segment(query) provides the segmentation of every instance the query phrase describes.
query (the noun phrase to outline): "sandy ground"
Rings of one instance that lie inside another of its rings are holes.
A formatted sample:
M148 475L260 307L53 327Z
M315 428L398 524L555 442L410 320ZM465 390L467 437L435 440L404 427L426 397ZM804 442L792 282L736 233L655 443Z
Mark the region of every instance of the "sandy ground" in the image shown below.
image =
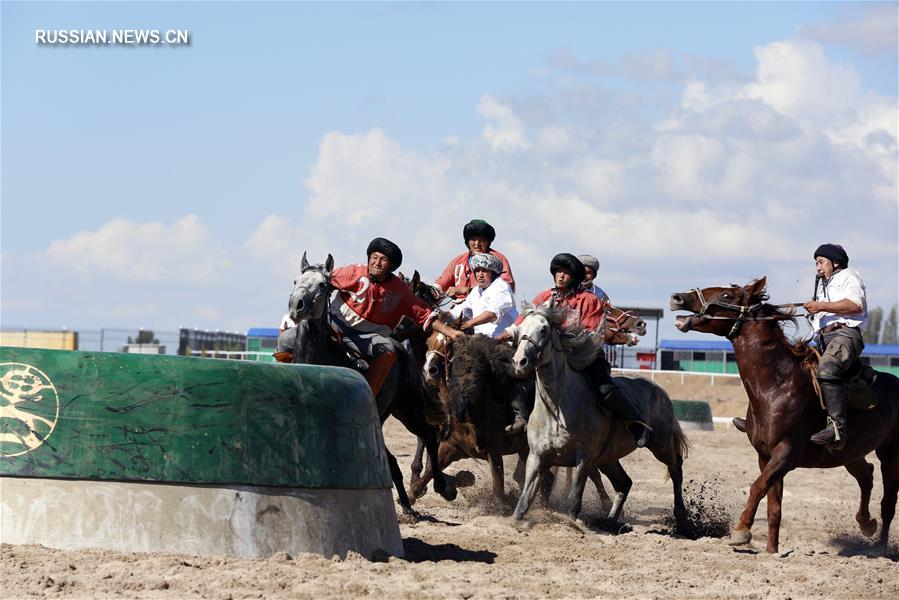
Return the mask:
M858 494L854 480L844 470L796 471L787 477L780 554L768 555L763 551L766 538L765 502L761 506L751 547L735 550L716 538L685 539L670 533L671 484L664 479L664 468L646 451L638 451L622 461L635 482L622 519L628 526L622 534L577 526L555 511L535 507L528 516L528 529L518 529L510 520L511 509L493 501L488 490L486 464L473 461L458 462L448 472L468 469L476 475L476 485L461 489L458 500L450 504L431 491L415 505L427 517L418 523L400 523L407 557L375 563L353 554L342 560L280 554L264 561L163 554L125 554L106 551L59 551L37 546L2 546L0 553L0 594L4 599L40 596L90 598L263 598L280 597L469 598L595 597L622 598L899 598L899 550L894 542L884 550L859 533L854 518ZM723 536L743 503L748 485L757 471L755 455L744 436L733 429L689 432L694 451L685 463L687 501L692 513L712 532ZM415 440L391 419L384 430L388 444L407 466ZM584 508L588 522L601 515L596 491L588 488ZM872 508L879 520L880 479L877 475ZM899 525L893 522L892 539L899 537Z

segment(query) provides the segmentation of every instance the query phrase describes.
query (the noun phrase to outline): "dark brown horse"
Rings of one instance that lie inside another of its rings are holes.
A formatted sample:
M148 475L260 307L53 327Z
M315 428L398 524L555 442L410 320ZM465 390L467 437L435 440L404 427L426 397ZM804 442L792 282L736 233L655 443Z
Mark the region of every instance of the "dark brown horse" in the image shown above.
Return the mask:
M751 486L747 502L729 541L734 546L751 541L750 532L760 500L767 494L768 535L767 552L778 552L784 475L796 468L828 468L844 466L857 481L861 491L861 499L856 519L862 532L870 537L876 533L877 523L870 516L868 507L873 484L873 466L864 459L873 450L881 462L884 494L881 504L882 527L879 542L886 544L899 493L899 379L888 373L878 373L873 388L879 398L877 407L867 411L849 411L847 443L841 451L832 452L809 441L811 435L825 426L825 416L806 365L815 360L811 349L803 343L789 344L778 322L791 319L793 315L767 303L766 278L762 278L745 286L713 287L672 294L670 301L671 310L691 311L692 315L678 317L676 325L680 331L700 331L724 336L732 341L741 377L749 399L746 432L758 455L760 474Z

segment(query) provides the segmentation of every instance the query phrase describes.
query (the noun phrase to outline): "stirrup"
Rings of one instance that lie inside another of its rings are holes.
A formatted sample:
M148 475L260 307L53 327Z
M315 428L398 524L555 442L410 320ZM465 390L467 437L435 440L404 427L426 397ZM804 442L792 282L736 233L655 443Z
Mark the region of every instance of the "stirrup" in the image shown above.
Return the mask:
M828 416L826 427L820 431L812 435L810 439L813 443L826 446L827 450L831 452L842 450L846 442L846 438L845 433L841 433L835 422Z

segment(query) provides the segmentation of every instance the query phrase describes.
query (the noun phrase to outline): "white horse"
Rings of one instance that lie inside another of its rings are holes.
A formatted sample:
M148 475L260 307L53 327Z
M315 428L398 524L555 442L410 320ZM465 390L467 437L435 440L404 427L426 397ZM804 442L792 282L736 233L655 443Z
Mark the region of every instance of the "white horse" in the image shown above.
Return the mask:
M529 453L526 465L524 487L514 512L515 520L522 520L535 496L541 476L553 466L573 467L573 479L568 498L567 513L574 520L579 516L586 480L599 478L598 469L608 476L617 492L608 518L618 519L632 482L618 460L636 449L634 439L623 422L613 419L607 409L600 408L598 394L586 376L571 367L582 368L591 363L602 350L602 338L579 328L560 330L565 314L562 310L541 306L524 305L516 350L512 360L517 375L523 377L536 368L537 378L535 406L527 425ZM667 465L674 489L674 514L679 525L686 522L687 515L682 496L682 465L688 449L688 443L674 416L672 404L666 392L651 381L643 379L614 378L620 390L640 405L653 432L648 448L659 461Z

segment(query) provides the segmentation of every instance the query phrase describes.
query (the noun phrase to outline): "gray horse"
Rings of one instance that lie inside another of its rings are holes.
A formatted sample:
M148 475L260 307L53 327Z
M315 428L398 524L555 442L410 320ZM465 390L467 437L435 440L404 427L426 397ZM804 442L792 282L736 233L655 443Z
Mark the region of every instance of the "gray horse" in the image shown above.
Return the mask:
M526 465L524 487L514 512L515 520L522 520L534 499L541 476L553 466L573 467L573 482L568 496L567 511L572 520L578 519L587 478L594 480L599 477L598 469L610 479L616 494L608 518L618 519L632 482L618 460L636 449L634 439L622 422L612 419L609 412L598 405L598 395L585 375L574 370L590 364L602 350L602 338L579 328L560 330L565 314L560 309L524 304L517 346L512 360L517 376L524 377L536 368L537 380L535 405L527 426L529 453ZM641 405L653 432L648 448L659 461L667 465L674 492L674 515L679 526L686 523L687 515L682 496L682 465L688 449L688 443L674 415L671 402L666 392L651 381L643 379L614 378L620 389Z

